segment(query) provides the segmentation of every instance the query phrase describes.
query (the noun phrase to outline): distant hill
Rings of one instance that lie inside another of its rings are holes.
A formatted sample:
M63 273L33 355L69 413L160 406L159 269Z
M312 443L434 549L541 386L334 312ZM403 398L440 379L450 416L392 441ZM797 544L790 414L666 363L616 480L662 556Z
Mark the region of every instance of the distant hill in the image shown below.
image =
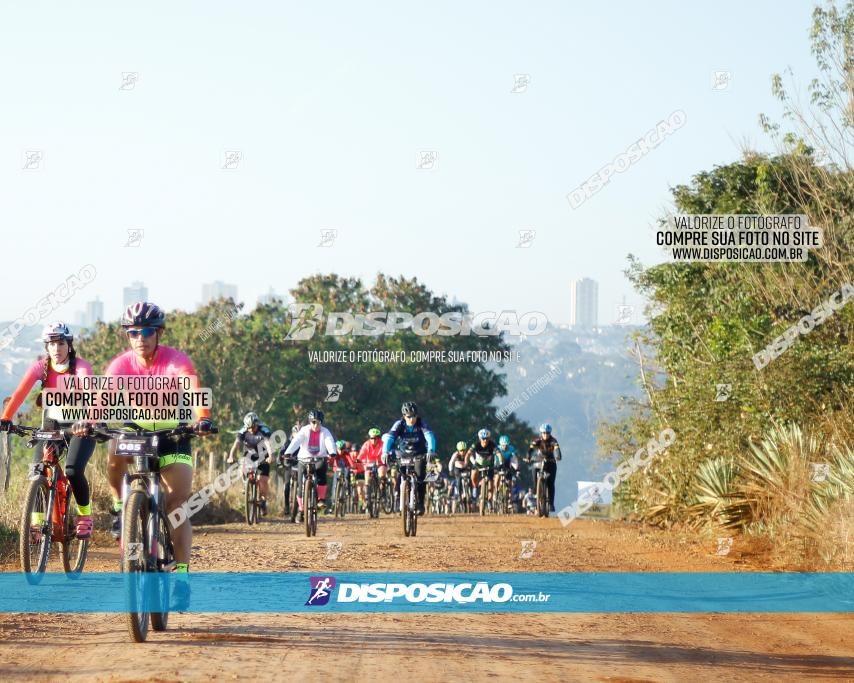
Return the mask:
M639 397L639 388L636 383L637 367L628 354L629 342L626 337L637 328L615 325L591 330L575 330L550 327L541 335L523 339L514 344L513 349L519 352L520 362L505 363L504 371L507 377L508 395L494 404L500 409L527 391L531 397L514 411L518 417L529 422L535 429L543 422L550 422L561 445L564 459L559 465L556 499L558 509L575 501L578 480L599 480L611 469L606 462L595 462L596 442L594 431L598 423L612 414L621 396ZM530 388L539 380L542 387L538 392ZM549 374L551 367L559 367L560 373Z

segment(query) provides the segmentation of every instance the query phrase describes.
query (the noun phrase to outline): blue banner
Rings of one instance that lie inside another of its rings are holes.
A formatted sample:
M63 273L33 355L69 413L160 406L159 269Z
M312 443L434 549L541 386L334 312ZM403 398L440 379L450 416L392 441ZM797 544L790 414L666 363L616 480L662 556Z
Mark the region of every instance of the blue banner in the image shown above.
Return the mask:
M115 612L138 611L229 612L439 612L553 612L576 613L635 612L854 612L854 573L554 573L374 573L337 572L331 573L231 573L151 574L85 573L74 578L61 573L49 573L33 585L23 573L0 573L0 612Z

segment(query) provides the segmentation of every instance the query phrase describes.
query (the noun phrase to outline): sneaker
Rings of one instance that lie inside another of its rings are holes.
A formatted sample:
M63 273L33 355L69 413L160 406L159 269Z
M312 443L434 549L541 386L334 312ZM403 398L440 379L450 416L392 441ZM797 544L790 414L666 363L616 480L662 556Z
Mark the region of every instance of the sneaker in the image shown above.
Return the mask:
M423 501L419 501L416 505L416 514L420 516L424 515L425 513L425 508L424 503Z
M110 512L112 519L111 530L111 534L114 539L118 541L121 537L121 514L119 511L111 510Z
M554 504L550 504L549 507L549 511L551 512L556 512Z
M296 518L296 523L303 523L304 519L304 515L303 511L299 511Z
M93 529L93 521L91 515L79 515L77 520L76 531L76 537L79 539L87 539L91 537Z

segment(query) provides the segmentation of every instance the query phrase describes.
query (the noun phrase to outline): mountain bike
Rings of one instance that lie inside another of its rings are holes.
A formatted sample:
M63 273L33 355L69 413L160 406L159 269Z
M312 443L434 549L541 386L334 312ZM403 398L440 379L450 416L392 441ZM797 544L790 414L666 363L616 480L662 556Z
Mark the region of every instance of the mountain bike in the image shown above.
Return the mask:
M506 472L502 467L498 472L498 482L496 486L495 497L495 511L501 515L509 513L509 493L507 481Z
M46 570L52 541L60 545L64 572L70 576L75 576L81 573L87 557L89 539L77 539L76 534L77 513L75 505L70 502L70 484L59 461L66 453L71 432L67 430L48 430L18 425L9 431L20 436L32 434L26 445L30 449L40 442L44 443L42 461L33 465L20 524L20 541L19 545L22 571L29 583L35 584L40 582Z
M360 503L356 478L356 474L351 468L348 479L348 491L347 508L351 514L355 514L359 512L359 501Z
M317 468L326 458L325 456L312 456L305 464L305 470L303 486L303 500L305 529L307 537L316 536L317 527L318 507Z
M426 458L426 454L417 454L402 452L398 452L398 462L401 474L400 491L400 506L404 535L408 537L417 535L417 507L418 483L415 468L417 460Z
M297 499L299 486L298 461L295 457L288 456L281 461L286 470L286 474L287 482L284 488L284 519L290 519L291 523L295 522L298 512L298 503Z
M339 469L335 475L335 497L333 505L333 510L335 518L344 518L348 507L348 498L349 476L347 476L348 469Z
M536 490L536 508L537 516L542 517L548 517L549 512L547 479L551 476L544 468L545 459L539 451L537 457L533 459L533 466ZM526 462L531 463L533 458L527 458Z
M490 485L488 473L490 468L487 466L479 466L476 468L480 475L479 492L479 514L483 517L491 508L489 497L489 485Z
M123 515L121 529L121 572L140 575L127 582L128 613L127 623L131 637L136 642L143 642L147 639L149 620L154 631L164 631L167 627L169 612L168 583L159 580L145 581L146 574L174 571L176 563L172 539L162 494L159 462L162 442L166 440L176 443L198 435L193 425L183 425L173 429L147 430L134 426L123 429L98 428L93 432L99 440L117 439L115 454L119 457L132 458L132 473L125 473L122 487ZM162 611L148 612L152 604ZM219 430L212 428L210 433L215 434Z
M392 514L397 511L397 505L398 501L397 492L397 481L398 469L396 463L391 463L388 468L386 475L381 482L383 510L386 514Z
M258 467L261 460L253 460L245 454L242 460L242 471L244 482L244 491L245 515L246 523L250 526L257 523L260 516L261 505L258 498Z
M466 513L473 512L473 488L471 480L471 470L469 466L463 469L461 479L460 504L460 511Z
M437 510L434 511L433 500L436 495L437 491L436 483L439 478L439 474L436 472L429 472L425 477L424 481L426 485L425 493L427 505L425 505L425 514L439 514Z
M365 486L366 492L366 513L369 518L379 518L381 502L381 496L378 471L378 464L372 463L366 467L366 482Z

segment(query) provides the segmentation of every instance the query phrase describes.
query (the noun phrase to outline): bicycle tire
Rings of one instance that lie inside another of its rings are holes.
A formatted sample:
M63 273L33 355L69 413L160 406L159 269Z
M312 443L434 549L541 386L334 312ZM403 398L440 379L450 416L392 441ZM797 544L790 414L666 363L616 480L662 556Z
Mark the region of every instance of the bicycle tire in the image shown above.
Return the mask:
M165 512L161 509L158 534L159 541L157 562L159 571L174 564L175 560L174 547L169 529L169 524ZM150 613L151 626L154 631L161 632L166 630L168 625L169 610L161 612L154 612ZM169 607L170 603L170 597L168 593L159 597L159 603ZM164 589L168 591L168 582L157 582L158 590Z
M547 508L545 484L543 477L539 476L537 480L537 512L539 517L546 517L548 513Z
M297 502L299 484L298 481L298 477L291 476L290 493L290 522L295 523L298 513L298 500Z
M410 481L411 498L409 511L410 517L410 537L415 537L417 532L418 515L415 506L416 491L417 491L416 484L414 481Z
M72 508L71 495L66 496L66 507L63 522L62 559L64 572L70 577L77 577L82 573L88 552L89 539L77 539L76 534L76 523L77 513L71 511L76 510L76 502Z
M245 519L248 525L251 526L255 523L256 507L255 503L256 495L254 491L255 487L253 480L249 477L245 483L244 489L245 505Z
M403 528L404 535L409 538L410 534L409 503L409 483L407 478L401 482L400 490L401 492L400 496L401 500L400 503Z
M124 517L122 525L122 554L121 567L123 573L146 573L148 569L148 553L147 528L149 512L148 493L136 481L124 504ZM145 595L146 581L141 581L142 605L139 604L139 596L134 589L134 582L129 581L127 587L128 611L126 615L126 621L131 638L136 642L144 642L147 638L150 614L145 609Z
M392 514L394 509L394 503L393 486L386 480L385 484L381 486L383 511L388 515Z
M311 487L310 496L310 507L311 529L311 536L316 536L317 530L318 506L318 489L317 489L316 480Z
M488 482L486 476L483 476L479 488L480 488L479 501L479 512L480 516L485 516L486 512L486 508L488 492Z
M52 529L52 511L47 509L50 501L50 487L43 476L31 482L26 497L19 529L20 534L19 547L22 570L28 582L32 584L39 583L43 577L47 567L51 541ZM44 514L44 521L42 525L40 541L36 544L31 544L31 519L34 512Z

